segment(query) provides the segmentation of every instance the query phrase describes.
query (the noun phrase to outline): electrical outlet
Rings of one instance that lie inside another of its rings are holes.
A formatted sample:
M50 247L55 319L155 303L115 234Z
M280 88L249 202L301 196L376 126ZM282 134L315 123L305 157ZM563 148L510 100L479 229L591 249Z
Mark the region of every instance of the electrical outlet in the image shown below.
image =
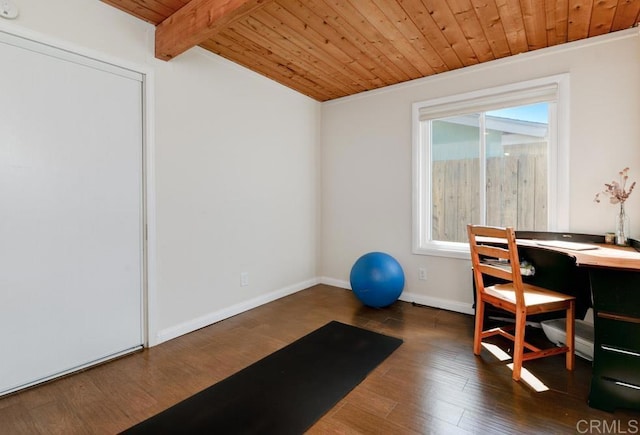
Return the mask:
M249 285L249 273L247 272L241 272L240 277L240 285L244 287Z
M419 280L425 280L427 279L427 275L426 268L422 267L418 269L418 276Z

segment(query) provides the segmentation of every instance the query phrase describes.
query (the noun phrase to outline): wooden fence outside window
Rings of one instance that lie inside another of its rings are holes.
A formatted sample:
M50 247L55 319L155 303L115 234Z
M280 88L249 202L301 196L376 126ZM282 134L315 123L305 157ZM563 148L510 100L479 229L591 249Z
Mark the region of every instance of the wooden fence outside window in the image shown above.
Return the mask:
M547 160L546 153L524 153L487 158L486 211L487 215L486 224L496 226L514 226L517 230L546 231L548 226L547 185ZM434 160L432 170L432 239L440 241L467 242L466 224L471 223L480 223L479 184L479 172L480 168L478 159Z

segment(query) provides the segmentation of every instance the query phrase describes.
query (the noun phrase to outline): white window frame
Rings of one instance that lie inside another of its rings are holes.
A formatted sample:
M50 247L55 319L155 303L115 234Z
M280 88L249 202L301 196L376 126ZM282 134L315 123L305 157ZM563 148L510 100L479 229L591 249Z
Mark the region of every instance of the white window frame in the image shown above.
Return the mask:
M433 114L433 119L469 113L481 107L483 111L500 108L506 105L512 107L526 103L528 97L542 89L554 89L555 97L545 100L556 104L550 104L549 135L548 208L548 231L568 231L569 222L569 74L567 73L476 91L419 102L412 104L413 190L413 218L412 253L422 255L429 255L469 259L469 247L467 243L438 241L431 240L432 225L431 204L431 155L429 123L420 120L426 114Z

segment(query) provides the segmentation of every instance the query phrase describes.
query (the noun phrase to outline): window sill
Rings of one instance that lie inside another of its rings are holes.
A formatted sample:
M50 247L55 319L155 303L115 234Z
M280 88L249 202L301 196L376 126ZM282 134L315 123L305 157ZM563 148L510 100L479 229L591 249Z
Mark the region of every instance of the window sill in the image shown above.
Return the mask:
M470 253L468 244L448 243L443 242L439 243L435 242L428 245L429 246L415 247L413 249L413 253L417 255L434 256L459 259L470 260Z

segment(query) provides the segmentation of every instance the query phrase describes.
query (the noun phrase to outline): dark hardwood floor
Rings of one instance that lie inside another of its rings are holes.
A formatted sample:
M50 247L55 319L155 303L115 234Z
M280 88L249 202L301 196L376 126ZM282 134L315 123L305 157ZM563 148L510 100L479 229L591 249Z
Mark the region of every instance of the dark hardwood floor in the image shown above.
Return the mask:
M513 382L509 368L485 349L479 358L472 354L473 320L471 316L399 302L386 309L373 309L361 306L350 291L319 285L133 355L0 399L0 434L111 434L119 432L228 376L332 320L340 321L404 339L404 344L309 430L311 434L509 433L611 433L611 427L622 433L639 433L640 414L632 411L603 412L589 408L587 402L590 378L590 363L577 357L575 372L566 372L562 355L524 363L525 367L550 389L539 393L522 382Z

